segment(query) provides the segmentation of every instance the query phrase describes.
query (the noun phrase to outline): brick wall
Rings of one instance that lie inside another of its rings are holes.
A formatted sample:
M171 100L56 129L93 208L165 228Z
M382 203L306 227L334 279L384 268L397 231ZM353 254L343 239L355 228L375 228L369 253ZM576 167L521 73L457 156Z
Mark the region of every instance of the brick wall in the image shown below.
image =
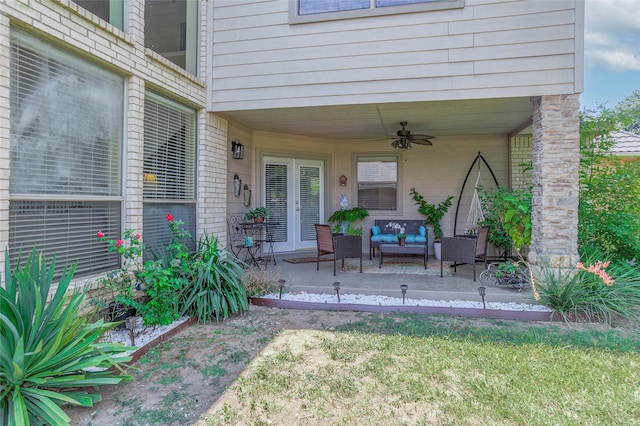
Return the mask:
M1 103L0 114L0 245L8 245L9 163L9 94L10 34L11 28L19 28L68 50L85 59L93 61L125 77L125 117L126 122L124 167L126 179L123 190L125 214L123 228L142 229L142 184L144 97L145 89L151 89L197 110L198 181L197 186L198 208L197 221L199 234L205 231L223 237L225 231L227 128L226 121L205 112L206 96L204 73L206 69L207 1L200 2L200 76L194 76L155 52L144 47L144 1L127 1L124 32L68 0L0 0L0 99ZM4 259L0 259L0 271Z
M523 172L527 167L523 166L523 164L529 165L532 160L532 155L533 135L519 135L511 138L511 165L510 174L511 188L514 189L529 190L531 183L531 168Z

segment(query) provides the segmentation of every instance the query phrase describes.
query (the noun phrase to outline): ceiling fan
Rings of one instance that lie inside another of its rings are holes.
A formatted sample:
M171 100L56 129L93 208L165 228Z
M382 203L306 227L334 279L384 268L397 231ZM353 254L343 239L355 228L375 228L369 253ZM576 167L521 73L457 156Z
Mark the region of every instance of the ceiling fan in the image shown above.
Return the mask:
M400 122L402 129L397 131L397 136L391 144L395 149L402 150L406 150L411 149L413 143L414 144L432 146L430 139L434 139L434 136L419 134L411 134L411 132L404 127L409 123L407 122Z

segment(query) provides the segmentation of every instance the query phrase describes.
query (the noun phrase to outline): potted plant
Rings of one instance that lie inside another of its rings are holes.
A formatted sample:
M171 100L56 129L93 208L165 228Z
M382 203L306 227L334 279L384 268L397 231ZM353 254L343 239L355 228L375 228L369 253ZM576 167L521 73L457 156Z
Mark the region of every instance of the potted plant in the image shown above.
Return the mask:
M425 223L432 226L434 237L434 251L437 259L440 259L440 244L443 234L440 222L443 217L446 213L451 205L452 196L447 197L444 201L436 205L427 202L422 195L417 192L414 187L410 189L410 194L418 206L418 212L422 214L425 218Z
M250 209L245 215L245 219L249 220L253 220L254 222L259 223L264 222L264 220L268 218L268 213L266 208L264 207L255 207L257 208Z
M498 187L492 190L480 190L480 198L485 215L483 225L491 225L491 232L489 236L489 241L502 250L505 260L513 246L518 253L522 255L522 247L530 245L532 228L531 221L531 192L522 190L509 190L502 187Z
M396 236L397 239L400 246L404 246L406 241L406 236L405 229L406 223L402 224L401 224L397 222L389 222L385 227L385 229L389 228L393 231Z
M356 228L352 227L353 223L364 219L370 215L366 209L358 207L347 209L341 209L336 211L328 218L328 222L336 223L333 229L333 232L340 232L349 235L362 235L362 228Z

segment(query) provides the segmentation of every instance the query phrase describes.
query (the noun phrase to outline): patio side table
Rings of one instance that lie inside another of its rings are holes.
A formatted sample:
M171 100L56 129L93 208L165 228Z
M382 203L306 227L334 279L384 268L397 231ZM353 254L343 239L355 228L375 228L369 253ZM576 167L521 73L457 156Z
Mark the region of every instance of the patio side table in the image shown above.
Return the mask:
M384 254L410 254L423 255L424 267L427 270L428 252L428 246L421 244L409 244L402 246L398 244L381 244L379 248L380 252L379 259L379 268L381 268L384 262Z

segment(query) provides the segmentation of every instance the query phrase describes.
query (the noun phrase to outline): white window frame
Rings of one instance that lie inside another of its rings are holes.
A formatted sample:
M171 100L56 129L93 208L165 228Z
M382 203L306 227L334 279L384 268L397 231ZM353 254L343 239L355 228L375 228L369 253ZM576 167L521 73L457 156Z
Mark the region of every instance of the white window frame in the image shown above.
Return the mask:
M376 7L375 0L370 0L370 5L368 9L362 9L332 12L317 13L304 15L298 13L300 0L289 0L289 24L296 24L336 20L368 17L419 12L425 12L450 9L465 8L465 0L427 0L423 3L408 4L395 6L381 7Z

